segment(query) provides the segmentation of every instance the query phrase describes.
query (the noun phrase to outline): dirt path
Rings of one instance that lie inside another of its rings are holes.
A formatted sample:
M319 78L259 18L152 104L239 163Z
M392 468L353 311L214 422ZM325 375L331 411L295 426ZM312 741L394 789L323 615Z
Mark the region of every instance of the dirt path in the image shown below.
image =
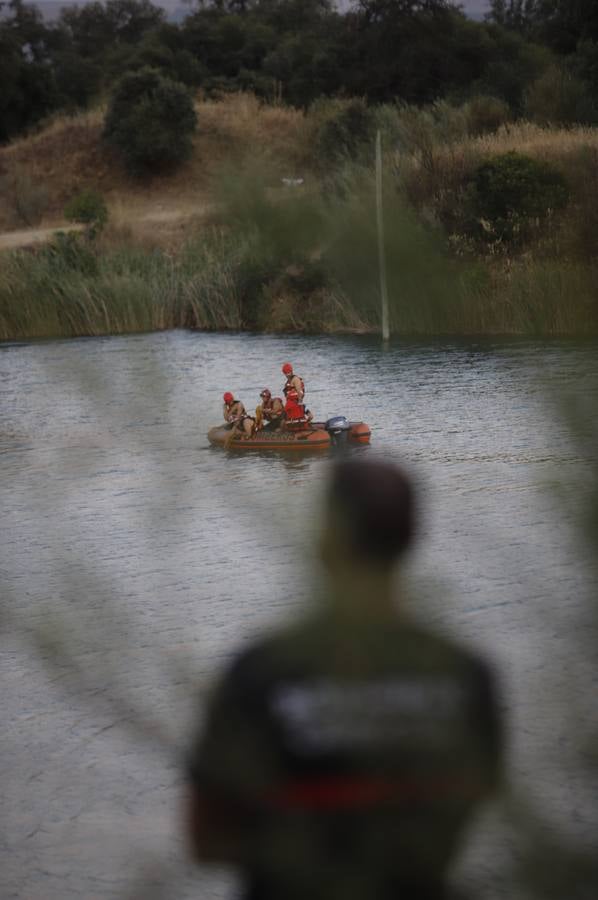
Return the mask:
M7 250L23 248L37 244L46 242L59 232L66 232L81 231L84 226L77 224L69 224L58 227L29 229L7 232L0 235L0 250Z
M166 208L159 206L149 209L143 209L129 214L119 211L114 219L120 224L127 225L167 225L179 224L196 217L206 215L212 208L211 204L203 203L201 205L185 208L176 207ZM85 226L78 224L65 224L57 226L42 228L33 228L0 233L0 251L24 248L49 241L59 232L74 232L83 230Z

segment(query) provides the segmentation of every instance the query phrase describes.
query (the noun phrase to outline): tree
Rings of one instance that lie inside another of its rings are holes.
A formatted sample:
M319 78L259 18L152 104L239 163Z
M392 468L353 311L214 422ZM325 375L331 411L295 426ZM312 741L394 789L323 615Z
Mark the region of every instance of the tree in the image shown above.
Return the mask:
M530 84L537 80L550 65L553 58L549 50L531 42L518 33L495 25L487 25L489 40L484 71L475 88L505 100L516 114L523 111L525 93Z
M175 166L190 155L192 148L192 137L196 127L196 117L191 97L185 86L166 77L157 70L148 67L125 75L118 84L112 96L104 125L104 138L120 151L130 172L137 175Z
M594 0L492 0L490 18L498 24L524 33L543 43L547 44L559 53L568 54L574 52L578 43L585 40L598 40L598 3Z
M83 57L96 57L115 44L133 45L139 42L147 32L161 24L164 19L164 12L148 0L108 0L105 4L95 1L80 7L64 8L59 21L68 33L75 50Z
M574 52L579 42L587 40L598 41L598 3L594 0L535 0L534 9L534 16L537 35L558 52L566 54Z
M125 72L149 67L160 70L165 75L188 86L199 86L204 80L207 74L207 68L190 51L182 46L182 40L179 28L172 24L166 23L148 32L133 50L125 50L120 59L113 58L113 64L121 64L120 76Z
M470 21L450 3L433 0L429 2L392 2L388 0L362 0L356 12L348 14L343 39L343 54L344 86L349 94L366 96L372 101L387 102L396 98L419 105L432 102L452 91L466 94L472 84L482 81L487 66L494 53L494 37L487 26ZM490 94L495 92L488 86L483 89Z
M49 47L51 31L44 23L37 9L26 5L20 0L11 0L2 12L0 23L0 142L7 140L38 122L58 106L58 96L50 61Z
M503 27L523 32L528 32L533 23L535 14L536 0L491 0L491 10L489 16L490 20Z
M396 15L402 17L424 13L436 13L449 10L455 10L458 4L449 0L358 0L357 7L369 21L382 21L388 19L389 15Z
M578 46L576 54L571 58L570 62L572 70L587 86L588 92L594 98L594 102L598 107L598 41L591 41L587 40L581 42Z
M185 21L182 30L184 45L207 68L206 84L222 84L239 88L249 86L261 93L272 92L275 83L281 85L282 95L288 103L304 106L322 94L332 93L342 87L342 73L337 61L342 18L333 8L330 0L254 0L241 6L231 2L205 3Z

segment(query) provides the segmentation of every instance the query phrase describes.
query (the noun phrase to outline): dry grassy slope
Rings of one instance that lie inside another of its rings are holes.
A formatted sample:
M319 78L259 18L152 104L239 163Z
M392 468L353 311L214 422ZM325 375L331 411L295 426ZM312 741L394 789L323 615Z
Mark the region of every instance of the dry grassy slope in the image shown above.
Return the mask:
M109 206L112 224L148 232L157 240L161 234L169 238L191 217L209 208L211 179L218 167L227 162L234 163L261 155L283 174L294 174L304 163L309 143L309 130L305 116L300 112L277 106L264 106L252 95L236 94L217 101L197 100L198 129L192 157L174 173L141 181L128 177L117 156L100 140L104 111L100 109L81 115L57 118L37 133L0 148L0 200L0 234L23 229L24 225L16 213L7 192L17 175L25 184L41 184L47 192L47 204L41 220L35 222L36 230L62 225L64 206L71 197L84 187L93 187L103 194Z
M396 163L399 170L406 168L417 178L419 172L422 178L421 189L424 194L428 190L437 188L438 184L454 186L469 178L472 170L482 159L515 151L556 165L573 184L577 179L580 160L585 153L598 160L598 128L580 127L568 129L543 127L527 122L504 125L495 133L450 144L433 146L427 167L420 157L402 157L398 153ZM433 184L426 183L431 174Z
M481 136L469 142L477 154L493 155L515 151L554 162L575 156L582 149L587 148L598 149L598 128L580 126L569 129L547 128L527 122L504 125L494 134Z
M185 234L188 220L209 214L214 173L223 163L240 164L245 159L265 158L273 175L303 174L307 170L315 118L281 106L263 104L250 94L234 94L217 101L197 100L198 129L191 158L174 173L141 181L129 178L117 156L100 140L104 112L101 108L84 115L57 118L37 133L0 148L0 248L31 243L35 232L64 225L63 212L66 202L84 186L99 189L108 202L114 239L121 239L129 233L153 243L176 244ZM434 148L429 169L416 157L397 159L398 167L411 182L413 194L424 202L444 188L465 183L478 159L514 150L556 163L574 183L581 151L590 151L598 160L598 129L581 128L560 130L523 123L505 126L495 134ZM10 195L16 179L26 185L41 185L48 196L42 215L27 228ZM22 239L13 232L22 232Z

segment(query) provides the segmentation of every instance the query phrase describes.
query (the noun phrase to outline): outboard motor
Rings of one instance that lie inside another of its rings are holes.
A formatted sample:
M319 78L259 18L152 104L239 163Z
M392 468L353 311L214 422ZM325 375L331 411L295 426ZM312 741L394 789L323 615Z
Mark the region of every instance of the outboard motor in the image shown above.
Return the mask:
M325 424L325 428L330 435L334 445L338 445L346 443L350 428L350 424L345 416L335 416L328 419Z

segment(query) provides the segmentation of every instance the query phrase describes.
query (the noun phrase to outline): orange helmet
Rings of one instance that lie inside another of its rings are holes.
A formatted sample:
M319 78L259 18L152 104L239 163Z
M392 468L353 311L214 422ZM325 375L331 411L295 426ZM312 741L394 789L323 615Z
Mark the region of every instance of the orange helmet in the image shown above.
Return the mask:
M282 372L283 374L288 375L292 373L293 369L292 365L288 362L287 362L283 364L282 368Z
M223 400L225 404L229 404L233 402L234 398L233 394L229 392L225 392L223 396Z

